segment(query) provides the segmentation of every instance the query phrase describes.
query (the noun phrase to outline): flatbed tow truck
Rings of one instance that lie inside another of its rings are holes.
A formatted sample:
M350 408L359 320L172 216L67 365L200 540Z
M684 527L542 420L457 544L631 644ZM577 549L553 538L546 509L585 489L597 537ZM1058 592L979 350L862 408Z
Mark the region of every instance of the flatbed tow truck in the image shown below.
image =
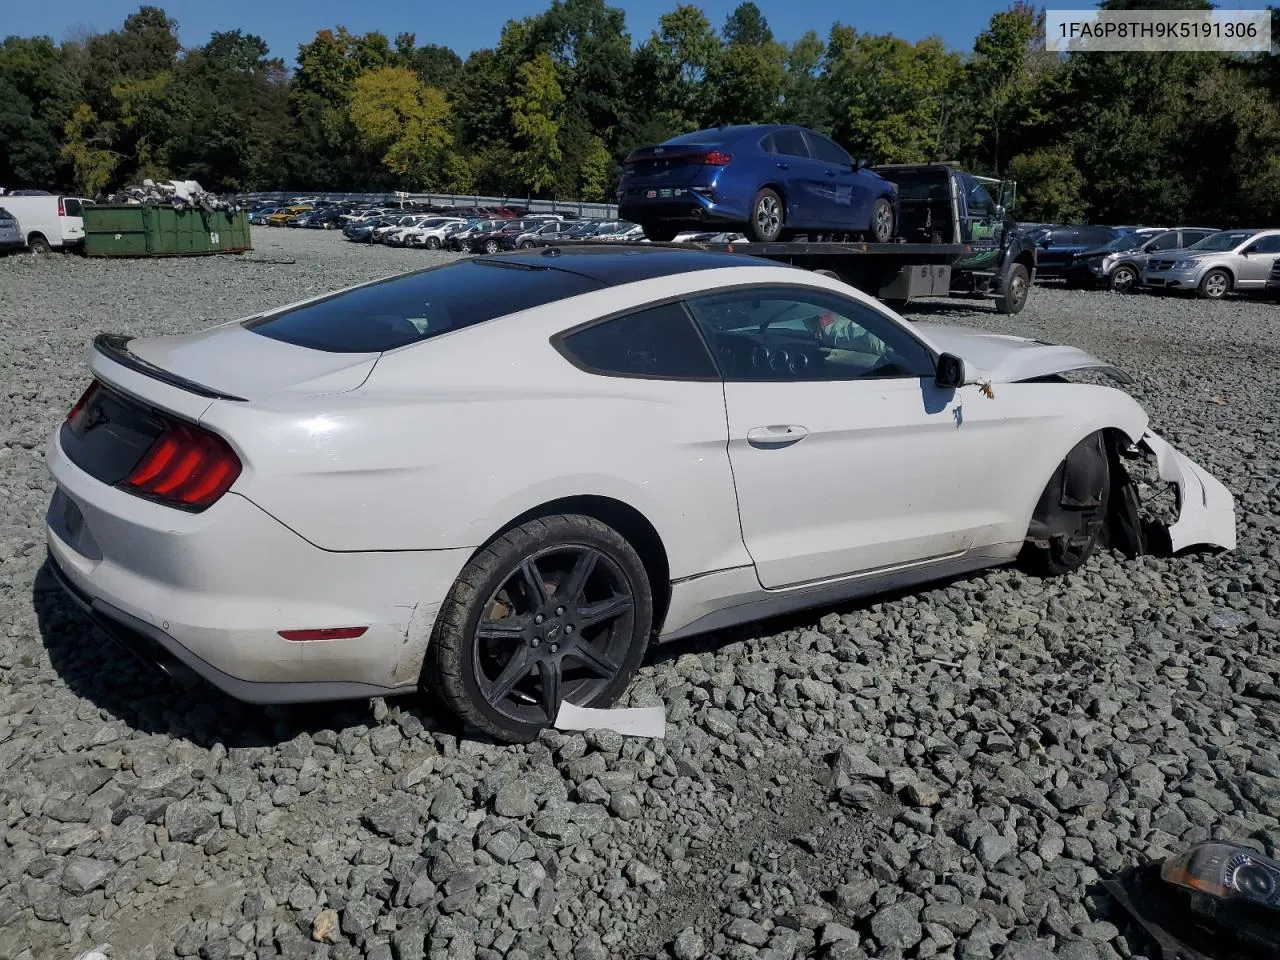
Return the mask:
M1011 215L1016 184L964 173L951 163L884 165L873 169L899 185L899 222L895 242L873 243L822 238L761 242L643 244L716 250L745 254L808 269L843 281L898 308L910 300L925 297L968 297L993 300L997 312L1015 315L1025 307L1033 285L1036 263L1035 247L1027 235L1017 231ZM996 189L1001 202L994 201L987 187Z

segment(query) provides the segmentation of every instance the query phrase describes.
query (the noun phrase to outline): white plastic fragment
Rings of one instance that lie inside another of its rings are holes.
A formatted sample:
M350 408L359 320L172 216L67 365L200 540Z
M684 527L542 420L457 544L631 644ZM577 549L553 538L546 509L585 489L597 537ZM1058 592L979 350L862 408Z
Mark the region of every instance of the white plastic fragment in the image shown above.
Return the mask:
M108 953L110 949L109 944L100 944L90 949L77 954L74 960L109 960Z
M563 700L555 722L555 728L571 731L584 731L590 729L608 729L624 735L660 739L665 737L665 709L662 705L634 708L601 709L576 706Z

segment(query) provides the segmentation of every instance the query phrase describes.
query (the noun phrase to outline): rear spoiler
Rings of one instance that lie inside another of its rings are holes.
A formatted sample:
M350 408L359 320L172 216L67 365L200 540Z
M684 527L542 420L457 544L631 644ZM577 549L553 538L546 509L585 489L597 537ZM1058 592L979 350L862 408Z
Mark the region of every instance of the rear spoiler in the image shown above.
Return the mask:
M134 338L126 335L102 333L96 336L93 342L93 348L107 358L127 368L190 393L206 398L242 402L247 402L246 398L224 393L193 381L157 366L139 357L128 349L128 344Z

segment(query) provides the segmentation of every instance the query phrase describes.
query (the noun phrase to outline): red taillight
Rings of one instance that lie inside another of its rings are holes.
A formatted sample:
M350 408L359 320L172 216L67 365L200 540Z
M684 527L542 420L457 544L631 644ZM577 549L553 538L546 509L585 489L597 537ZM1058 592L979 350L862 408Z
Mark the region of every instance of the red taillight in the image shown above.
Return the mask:
M291 630L284 630L278 631L279 635L287 640L296 641L337 640L358 638L367 632L367 626L343 627Z
M712 151L708 153L690 158L692 162L708 165L725 165L731 162L732 158L731 154L720 151Z
M67 420L73 430L78 429L82 417L85 409L90 399L95 395L99 388L97 381L93 381L85 390L68 413Z
M168 420L163 431L132 471L121 483L124 488L143 496L192 510L202 510L215 502L229 489L241 472L241 463L237 455L221 437L195 426Z
M59 217L65 216L65 209L64 202L63 198L59 197L58 200L58 213Z

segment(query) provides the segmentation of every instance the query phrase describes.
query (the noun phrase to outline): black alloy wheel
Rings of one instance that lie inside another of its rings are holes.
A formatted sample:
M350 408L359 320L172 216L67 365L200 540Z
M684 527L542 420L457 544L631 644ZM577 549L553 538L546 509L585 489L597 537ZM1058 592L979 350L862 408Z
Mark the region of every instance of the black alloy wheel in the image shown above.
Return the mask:
M599 550L583 544L551 548L525 560L486 602L481 620L475 628L474 669L488 706L519 723L553 724L564 698L576 703L591 703L616 676L630 647L635 603L628 581L616 563Z
M588 516L562 515L532 521L512 529L481 551L466 567L443 604L424 668L424 678L458 715L499 739L524 742L555 722L564 701L583 707L606 707L621 694L644 656L652 620L652 598L646 569L631 545L611 528Z

